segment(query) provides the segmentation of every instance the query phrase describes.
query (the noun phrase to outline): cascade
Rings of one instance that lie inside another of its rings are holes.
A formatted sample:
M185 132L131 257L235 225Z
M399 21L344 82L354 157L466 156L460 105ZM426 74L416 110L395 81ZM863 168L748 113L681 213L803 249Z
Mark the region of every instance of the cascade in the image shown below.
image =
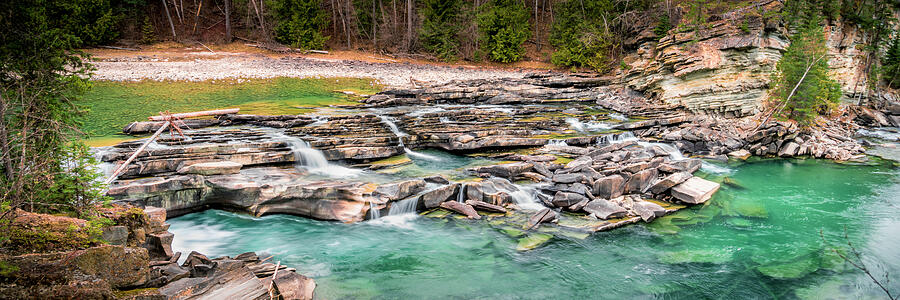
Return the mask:
M309 143L301 139L281 133L277 133L276 137L281 139L287 143L295 158L295 167L304 168L312 173L337 178L353 177L358 176L362 171L345 167L339 165L331 164L320 150L312 148Z
M410 197L410 198L394 202L390 207L388 214L388 216L392 216L403 215L417 212L415 211L418 204L418 197Z
M534 187L530 186L525 186L515 185L518 189L515 191L510 191L509 193L511 197L520 208L527 210L539 210L545 208L534 196L535 191Z
M582 133L586 133L592 131L600 131L612 129L612 125L604 123L596 122L593 121L585 123L580 120L576 118L566 118L565 120L572 128L578 132Z
M652 142L638 142L638 144L644 147L658 146L669 154L671 160L675 161L687 159L676 147L666 143Z
M408 135L401 131L396 124L393 118L386 116L380 115L379 118L385 123L395 136L397 136L400 145L408 155L419 158L436 161L442 160L438 157L414 151L410 149L405 146L402 137Z
M560 146L568 146L568 145L565 140L557 139L552 139L547 142L547 145Z
M369 210L369 215L371 220L374 220L380 218L380 212L377 208L374 202L369 202L370 209Z
M602 136L598 139L597 144L599 145L608 144L612 144L621 143L629 141L634 141L638 140L630 131L626 131L618 134L611 134Z
M466 199L466 193L465 195L467 184L462 182L457 195L457 202L464 203Z

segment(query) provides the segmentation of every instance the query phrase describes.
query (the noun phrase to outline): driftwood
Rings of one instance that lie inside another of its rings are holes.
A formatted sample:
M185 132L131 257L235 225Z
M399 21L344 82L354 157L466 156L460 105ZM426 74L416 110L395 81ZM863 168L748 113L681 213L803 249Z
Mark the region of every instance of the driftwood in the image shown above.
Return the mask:
M115 180L140 153L172 124L172 122L184 118L215 115L232 114L239 112L238 108L233 109L214 110L196 112L173 114L162 114L159 116L154 116L148 117L149 120L156 121L165 121L162 126L123 163L113 173L104 183L108 184ZM180 132L180 129L176 126L173 127Z

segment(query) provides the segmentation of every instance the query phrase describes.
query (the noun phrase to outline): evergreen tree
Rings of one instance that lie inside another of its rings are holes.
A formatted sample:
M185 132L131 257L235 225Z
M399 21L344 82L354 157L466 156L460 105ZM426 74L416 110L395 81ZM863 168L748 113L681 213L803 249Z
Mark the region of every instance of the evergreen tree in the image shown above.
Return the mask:
M574 67L586 67L601 72L608 71L611 61L609 53L610 49L613 45L612 36L604 25L603 19L612 19L610 14L615 4L609 0L570 0L558 6L555 22L552 26L549 41L556 49L551 58L552 63L559 66Z
M457 34L460 28L459 19L460 7L462 4L462 0L425 0L423 10L423 19L422 26L419 32L422 44L426 50L441 59L447 61L455 59L459 52L459 48L460 42Z
M778 108L775 112L780 117L796 120L801 126L811 126L818 115L827 113L839 102L841 95L840 85L833 79L829 75L826 41L820 16L814 14L809 16L801 28L791 39L791 43L786 50L782 59L778 62L773 80L773 98Z
M520 2L514 0L492 0L484 5L477 18L477 22L480 30L483 50L491 61L508 63L520 60L526 51L523 45L530 35L529 12Z
M892 41L887 51L882 70L882 76L889 86L893 88L897 88L900 87L900 33L895 33L895 37Z
M296 48L307 49L322 49L328 37L322 35L322 32L327 25L327 20L326 15L320 6L319 0L277 0L275 7L276 16L280 23L275 28L275 36L277 41L291 46Z

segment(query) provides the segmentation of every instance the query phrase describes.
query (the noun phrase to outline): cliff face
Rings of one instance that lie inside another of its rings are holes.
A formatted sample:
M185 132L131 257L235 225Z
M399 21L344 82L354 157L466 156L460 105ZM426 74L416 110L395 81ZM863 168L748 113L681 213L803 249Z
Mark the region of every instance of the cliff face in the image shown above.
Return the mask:
M768 1L752 7L724 15L721 20L710 22L707 27L694 30L673 29L665 36L659 39L649 31L633 44L638 49L625 58L626 67L620 73L626 86L667 104L681 105L693 112L736 117L751 115L759 111L760 104L766 99L772 73L783 52L789 44L787 30L778 16L764 17L778 14L782 7L779 1ZM841 84L847 101L855 103L857 94L864 93L864 69L866 57L861 50L865 37L856 27L839 23L825 26L833 75Z

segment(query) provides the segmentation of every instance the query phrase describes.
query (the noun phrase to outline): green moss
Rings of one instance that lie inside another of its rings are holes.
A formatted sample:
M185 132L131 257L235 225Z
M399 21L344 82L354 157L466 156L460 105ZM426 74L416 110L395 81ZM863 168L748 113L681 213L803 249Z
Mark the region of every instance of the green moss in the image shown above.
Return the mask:
M96 146L134 138L128 136L118 135L124 126L134 121L141 121L162 111L181 112L241 107L241 113L270 115L285 114L297 114L307 112L312 108L333 105L353 105L360 104L349 96L336 90L351 90L361 94L371 94L380 90L380 86L367 79L332 78L328 79L271 78L273 79L240 79L214 80L199 82L146 81L142 82L110 82L106 81L94 82L91 90L85 94L80 104L90 110L83 120L82 130L89 135L89 144Z

